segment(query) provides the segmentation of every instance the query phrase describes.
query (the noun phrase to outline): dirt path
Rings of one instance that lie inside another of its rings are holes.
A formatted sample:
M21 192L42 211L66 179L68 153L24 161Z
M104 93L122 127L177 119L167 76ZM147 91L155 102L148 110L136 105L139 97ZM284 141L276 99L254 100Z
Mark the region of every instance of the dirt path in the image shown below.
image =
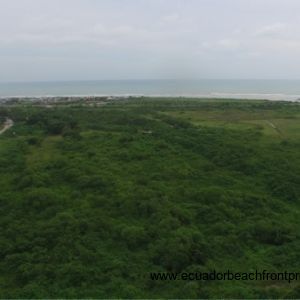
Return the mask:
M283 133L281 131L276 125L271 122L267 120L264 121L269 125L275 130L276 130L278 134L282 137L283 137Z
M14 124L13 120L12 120L8 118L7 118L3 125L3 127L0 131L0 135L2 134L14 125Z
M272 128L277 129L277 127L271 122L267 120L266 119L266 123L270 125Z

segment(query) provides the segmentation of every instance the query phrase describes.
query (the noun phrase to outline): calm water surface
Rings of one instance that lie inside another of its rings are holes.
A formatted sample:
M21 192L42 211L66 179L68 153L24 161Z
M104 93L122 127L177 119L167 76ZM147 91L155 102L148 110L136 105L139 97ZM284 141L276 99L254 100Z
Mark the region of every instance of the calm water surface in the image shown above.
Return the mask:
M160 96L215 97L250 98L248 99L258 98L278 100L295 100L300 98L300 80L102 80L100 81L76 81L54 82L39 82L17 83L0 83L0 97L23 96L78 96L89 95L112 96L135 96L139 95L150 96Z

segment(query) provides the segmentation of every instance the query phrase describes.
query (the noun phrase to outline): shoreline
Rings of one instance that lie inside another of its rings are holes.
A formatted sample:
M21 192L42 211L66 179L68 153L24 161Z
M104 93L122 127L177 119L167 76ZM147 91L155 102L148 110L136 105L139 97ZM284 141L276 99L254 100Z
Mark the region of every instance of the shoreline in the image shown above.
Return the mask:
M55 100L79 100L99 98L104 98L101 100L124 100L132 98L171 98L176 99L180 98L185 99L207 99L246 100L254 100L277 101L300 102L300 95L269 94L248 94L214 93L209 94L181 94L176 95L172 94L107 94L80 94L44 95L18 95L0 96L0 103L3 102L15 100L20 101L27 101L32 100L32 101Z

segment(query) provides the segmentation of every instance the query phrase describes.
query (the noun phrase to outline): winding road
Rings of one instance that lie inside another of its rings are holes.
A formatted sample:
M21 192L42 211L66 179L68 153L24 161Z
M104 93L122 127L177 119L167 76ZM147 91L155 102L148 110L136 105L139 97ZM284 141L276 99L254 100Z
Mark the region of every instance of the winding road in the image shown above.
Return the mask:
M8 118L6 118L6 120L3 125L3 127L0 131L0 135L2 134L12 127L14 124L13 120L12 120Z

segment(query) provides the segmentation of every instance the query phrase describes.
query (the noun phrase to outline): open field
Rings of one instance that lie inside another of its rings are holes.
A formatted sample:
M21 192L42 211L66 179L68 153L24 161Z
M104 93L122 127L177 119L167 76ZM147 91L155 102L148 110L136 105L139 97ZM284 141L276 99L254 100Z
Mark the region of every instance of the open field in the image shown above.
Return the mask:
M232 129L259 129L266 135L277 136L281 134L283 138L290 139L300 139L300 115L296 113L292 115L282 113L266 112L243 112L233 109L228 111L213 111L215 112L207 111L186 111L168 112L169 115L173 116L200 126L213 126Z
M0 106L0 119L10 118L15 124L0 136L0 274L0 295L4 298L245 298L300 298L300 282L280 280L248 281L226 281L150 280L150 272L205 272L218 271L249 272L266 270L270 272L300 272L300 103L258 101L135 98L122 101L111 101L102 106L73 103L47 106L26 104Z

